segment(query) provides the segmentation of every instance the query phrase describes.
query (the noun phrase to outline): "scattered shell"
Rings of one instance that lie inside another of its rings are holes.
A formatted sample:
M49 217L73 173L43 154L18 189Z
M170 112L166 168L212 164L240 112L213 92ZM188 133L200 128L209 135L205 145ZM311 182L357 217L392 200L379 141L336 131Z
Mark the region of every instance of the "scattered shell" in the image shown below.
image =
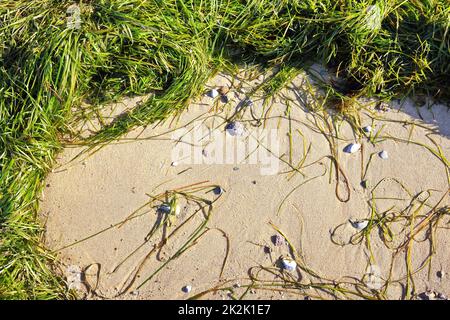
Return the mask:
M133 295L138 296L139 295L139 291L135 290L133 291L131 291L130 294Z
M229 90L230 89L226 86L220 86L218 92L221 94L219 95L224 95L228 94Z
M348 145L343 149L344 152L349 153L354 153L358 151L361 147L361 145L357 143L352 143Z
M366 133L371 133L372 129L372 127L370 126L366 126L361 129Z
M219 186L218 186L213 189L213 193L216 195L221 195L223 193L223 189Z
M284 244L284 240L282 236L278 234L274 235L271 238L272 241L275 246L282 246Z
M297 264L294 260L287 258L282 258L281 260L281 264L283 269L288 271L291 272L295 270L297 266Z
M226 104L227 103L229 102L229 99L227 95L222 95L221 98L221 102Z
M356 220L352 221L350 220L351 225L356 229L358 230L362 230L366 228L369 222L368 220Z
M228 123L225 128L229 135L230 134L232 136L241 136L244 134L245 128L243 124L239 122L234 122L234 121Z
M159 206L157 210L160 212L166 213L166 214L170 213L171 208L169 204L164 203Z
M208 92L208 96L212 98L216 98L219 94L219 92L215 89L213 89Z
M366 180L362 180L364 181L361 181L360 185L365 189L367 189L369 184L370 183Z
M172 209L170 205L168 203L164 203L160 205L157 210L160 212L167 214L169 214L170 213ZM181 207L178 205L177 204L174 210L175 215L179 215L181 211Z
M177 161L173 161L171 164L172 167L174 167L178 166L178 162Z
M433 290L428 290L425 292L423 292L418 295L418 298L422 300L448 300L445 294L439 293Z
M205 149L202 150L202 155L205 157L209 156L208 155L208 151Z
M440 270L441 271L437 271L436 275L439 279L443 279L445 276L446 275L445 272Z
M378 154L380 158L384 160L388 159L388 155L387 151L383 150L384 151L379 152L379 154Z
M183 287L182 290L184 293L188 293L191 292L192 288L190 285L187 285Z

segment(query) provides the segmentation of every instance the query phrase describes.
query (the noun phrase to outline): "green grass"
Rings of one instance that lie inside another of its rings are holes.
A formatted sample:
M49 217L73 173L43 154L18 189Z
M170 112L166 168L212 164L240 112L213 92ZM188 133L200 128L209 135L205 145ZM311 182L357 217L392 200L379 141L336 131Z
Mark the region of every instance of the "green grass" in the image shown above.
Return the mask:
M333 87L335 96L365 95L389 98L407 93L427 93L438 99L448 99L450 80L450 6L448 0L358 0L276 0L132 0L116 1L96 0L79 2L82 22L80 29L67 29L66 10L73 1L27 0L3 0L0 4L0 299L48 299L73 297L51 268L53 259L41 245L42 230L36 218L44 178L52 168L55 156L63 144L62 136L79 139L69 125L81 116L78 107L85 100L97 106L124 96L154 93L149 100L87 139L78 141L94 149L117 138L136 126L147 125L181 110L203 91L205 82L214 74L237 63L256 63L266 67L280 66L281 73L266 87L269 93L274 93L298 70L314 62L323 63L345 80L345 88Z

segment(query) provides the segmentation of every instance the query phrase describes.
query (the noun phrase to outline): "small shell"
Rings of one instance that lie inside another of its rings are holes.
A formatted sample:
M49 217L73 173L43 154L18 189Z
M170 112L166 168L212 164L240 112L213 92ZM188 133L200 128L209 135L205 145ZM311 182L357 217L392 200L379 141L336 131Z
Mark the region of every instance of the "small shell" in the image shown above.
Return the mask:
M219 94L219 93L216 89L212 89L208 92L208 96L212 98L216 98Z
M281 264L283 269L288 271L291 272L295 270L297 266L297 263L293 260L288 258L284 258L281 260Z
M192 289L193 288L189 285L187 285L183 287L182 290L184 293L190 293Z
M424 292L423 292L418 295L418 298L422 300L448 300L445 294L440 293L433 290L428 290Z
M216 195L221 195L223 193L223 189L219 186L218 186L213 189L213 193Z
M365 189L367 189L369 185L369 182L366 180L362 180L364 181L361 181L360 185Z
M342 150L346 153L354 153L358 151L361 147L361 145L357 143L352 143L348 145Z
M388 155L387 151L384 150L382 151L378 154L380 158L384 160L388 159L389 156Z
M226 104L227 103L229 102L229 99L227 95L222 95L221 98L221 102Z
M370 126L366 126L361 129L366 133L371 133L372 129L372 127Z
M172 167L174 167L178 166L178 162L177 161L173 161L171 164Z
M164 203L159 206L157 210L160 212L166 213L166 214L170 213L171 209L170 205L166 203Z
M166 203L164 203L159 206L157 210L160 212L167 214L169 214L170 213L172 209L170 205ZM177 216L179 215L181 211L181 207L179 205L176 205L175 209L174 207L174 212Z
M225 128L229 135L230 134L232 136L242 136L244 133L245 128L243 124L239 122L229 122L226 126Z
M362 230L366 228L369 222L368 220L356 220L354 221L350 221L351 225L356 229L358 230Z

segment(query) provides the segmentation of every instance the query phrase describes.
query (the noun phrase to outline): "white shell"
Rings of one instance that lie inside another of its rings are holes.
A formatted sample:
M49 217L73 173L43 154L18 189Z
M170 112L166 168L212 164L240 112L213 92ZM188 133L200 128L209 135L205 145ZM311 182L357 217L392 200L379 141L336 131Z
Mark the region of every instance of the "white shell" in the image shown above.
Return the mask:
M385 160L388 159L388 155L387 151L384 150L382 151L378 154L380 158Z
M208 96L212 98L216 98L219 94L219 92L215 89L213 89L208 92Z
M191 292L192 288L190 285L187 285L183 287L182 290L184 293L188 293Z
M172 167L174 167L178 166L178 162L177 161L173 161L171 164Z
M356 229L358 230L362 230L366 228L369 222L368 220L356 220L354 221L350 221L351 225Z
M361 129L366 133L371 133L372 129L372 127L370 126L366 126Z
M282 265L283 269L284 269L291 272L295 270L297 266L297 263L293 260L285 258L281 260Z
M361 145L357 143L352 143L348 145L343 149L344 152L349 153L354 153L358 151L361 147Z

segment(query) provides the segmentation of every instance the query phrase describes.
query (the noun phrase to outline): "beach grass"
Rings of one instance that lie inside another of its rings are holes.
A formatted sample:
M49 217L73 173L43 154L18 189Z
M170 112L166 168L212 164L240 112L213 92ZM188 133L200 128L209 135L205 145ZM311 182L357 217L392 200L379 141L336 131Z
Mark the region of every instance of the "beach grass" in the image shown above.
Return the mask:
M264 86L269 94L274 94L297 72L316 62L321 63L338 76L339 82L327 84L333 98L341 98L364 95L388 99L407 94L426 94L448 102L450 79L450 6L448 0L304 0L140 0L106 1L3 0L0 4L0 299L48 299L73 297L56 271L53 258L41 244L43 229L37 219L38 204L46 175L51 171L57 153L67 139L85 145L92 151L118 138L133 128L150 124L182 110L203 91L206 81L216 73L233 65L256 64L266 67L279 67L280 72ZM88 138L80 138L71 125L82 115L79 107L86 101L94 108L126 96L152 94L147 101L119 117ZM79 10L79 26L74 19L73 10Z

